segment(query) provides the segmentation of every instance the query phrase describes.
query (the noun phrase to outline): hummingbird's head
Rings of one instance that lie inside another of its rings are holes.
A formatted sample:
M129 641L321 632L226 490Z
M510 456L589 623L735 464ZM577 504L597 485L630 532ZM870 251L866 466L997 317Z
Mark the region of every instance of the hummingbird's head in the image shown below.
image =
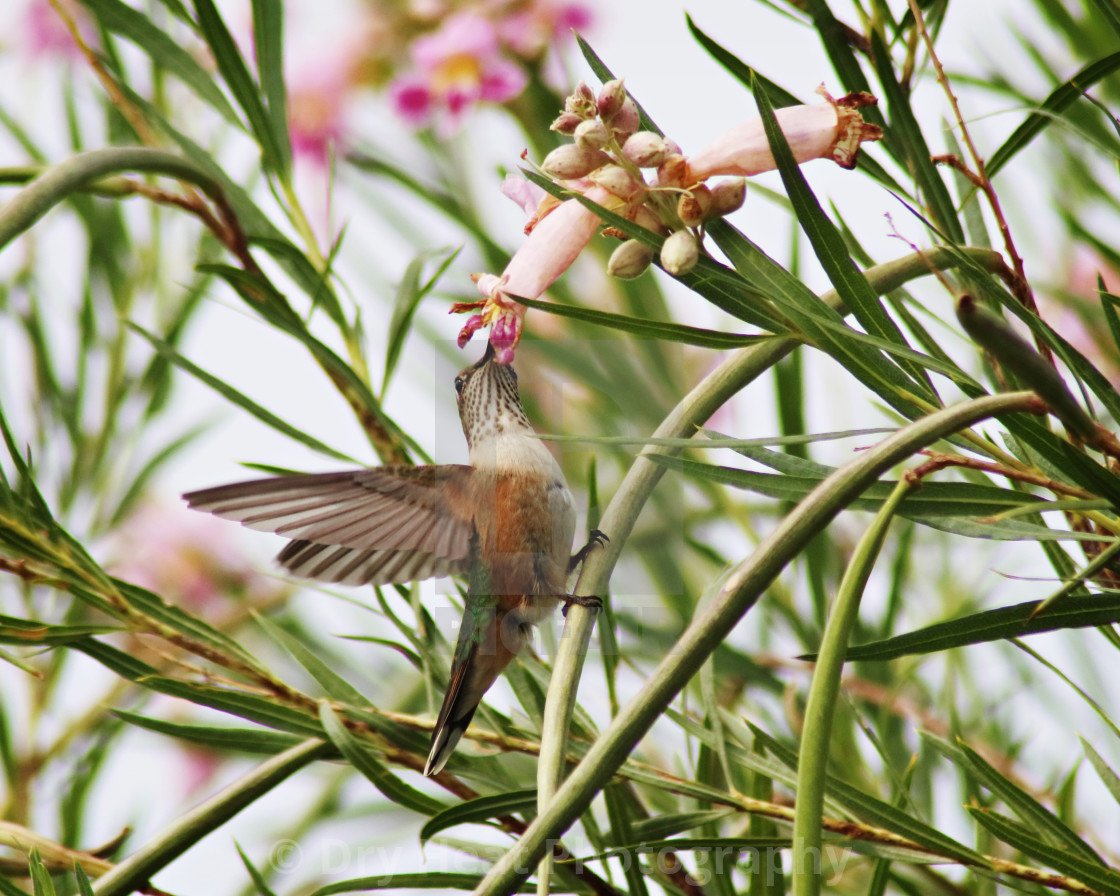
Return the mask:
M454 380L460 417L468 447L474 448L489 438L519 434L532 429L522 405L517 388L517 376L511 365L500 365L495 362L493 345L488 342L485 353L479 361L461 371Z

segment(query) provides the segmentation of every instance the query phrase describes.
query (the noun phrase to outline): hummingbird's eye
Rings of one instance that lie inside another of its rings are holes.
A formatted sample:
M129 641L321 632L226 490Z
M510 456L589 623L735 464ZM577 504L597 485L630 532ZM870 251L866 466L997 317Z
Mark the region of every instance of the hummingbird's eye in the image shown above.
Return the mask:
M461 375L457 375L454 380L454 386L457 394L462 394L463 389L465 384L465 378Z

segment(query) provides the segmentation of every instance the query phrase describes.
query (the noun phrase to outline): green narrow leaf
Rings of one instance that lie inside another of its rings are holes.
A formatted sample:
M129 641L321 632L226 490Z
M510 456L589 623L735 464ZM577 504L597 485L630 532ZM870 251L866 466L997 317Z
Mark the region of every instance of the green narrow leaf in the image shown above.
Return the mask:
M348 729L341 718L325 700L319 703L319 718L328 736L350 764L374 785L377 790L389 800L411 810L427 816L437 815L448 808L446 804L406 784L383 763L368 743L357 737Z
M270 638L289 652L292 656L319 684L330 698L341 703L357 707L367 707L371 701L338 674L316 653L300 641L297 637L262 614L254 613L254 618Z
M1083 750L1093 767L1115 801L1120 804L1120 778L1106 762L1091 744L1079 735L1079 739Z
M297 736L277 731L247 728L219 727L169 722L136 714L123 710L113 710L113 715L136 727L169 736L213 749L272 755L295 746L301 740Z
M954 744L927 732L921 732L922 738L1013 810L1023 823L1033 831L1036 837L1048 845L1069 853L1103 868L1107 866L1100 856L1067 825L1029 794L997 770L974 750L959 739Z
M1120 304L1120 298L1107 291L1103 278L1098 272L1097 284L1103 311L1111 334L1115 344L1120 350L1120 312L1118 308Z
M312 449L335 459L357 464L355 460L344 454L333 449L259 405L231 386L189 361L172 347L131 321L128 326L148 341L156 351L237 406L246 411L270 427Z
M612 782L605 787L602 793L607 811L612 845L619 845L634 842L635 838L632 831L632 822L636 820L634 816L640 812L640 807L629 791L629 785L618 782ZM629 855L630 860L624 863L624 872L628 886L628 893L637 896L648 896L644 870L640 863L638 853Z
M1120 52L1116 52L1087 65L1052 91L1035 112L1031 113L994 153L985 165L987 176L993 177L1020 151L1030 144L1035 137L1059 118L1065 110L1083 96L1084 92L1104 78L1120 69Z
M1120 874L1109 868L1071 853L1064 849L1045 844L1032 829L992 811L970 806L966 808L970 815L983 827L1003 842L1064 875L1072 877L1106 896L1120 896Z
M33 848L29 856L29 874L32 880L34 896L55 896L56 892L50 874L40 856L38 849Z
M77 884L79 896L95 896L95 892L89 878L85 873L81 863L76 861L74 871Z
M384 396L397 365L416 310L420 302L431 290L441 275L459 254L460 248L447 253L434 275L424 285L419 282L426 259L442 253L438 252L423 252L414 257L406 267L399 284L388 329L388 338L381 394Z
M256 888L257 896L277 896L268 886L264 877L249 859L238 842L235 839L234 844L240 857Z
M904 656L937 652L960 647L1057 630L1101 626L1120 622L1120 595L1101 594L1088 597L1069 596L1056 603L1045 614L1035 615L1044 601L1032 601L969 615L868 644L850 647L846 655L847 661L884 661ZM810 654L801 659L812 659Z
M325 737L317 720L305 713L287 706L267 697L255 694L212 685L181 681L156 674L140 678L138 683L151 690L224 712L268 727L296 734L302 738L313 737Z
M898 82L889 50L877 29L870 28L871 57L890 116L885 132L890 150L907 169L912 171L922 198L933 220L949 242L959 245L965 241L964 232L951 196L931 159L932 154L910 105L910 96Z
M331 896L335 894L387 889L405 891L411 890L446 889L473 891L482 880L482 875L451 872L416 872L418 873L387 874L341 881L317 889L308 896ZM535 884L524 884L511 892L522 893L534 893L536 889Z
M858 818L896 833L939 855L947 856L961 863L988 868L988 863L984 856L885 802L869 795L829 775L826 779L826 792L829 798L844 806ZM795 752L756 726L748 723L751 731L766 749L791 770L797 769L798 758Z
M804 177L777 121L764 91L759 87L755 95L772 153L799 224L809 239L815 253L841 300L868 333L905 348L909 347L900 329L886 312L877 294L852 260L840 232L825 214ZM939 403L927 374L920 366L903 362L902 366L914 381L915 391L928 401Z
M278 153L279 171L284 173L291 172L292 156L287 117L287 99L283 65L283 49L284 7L283 0L252 0L254 46L259 80L264 97L264 109L274 145Z
M441 831L460 824L478 824L487 822L496 817L514 814L535 815L536 809L537 793L535 789L516 791L481 797L451 806L428 820L420 831L419 838L421 844L428 842L433 836Z
M245 114L251 130L260 146L265 167L286 179L290 173L285 163L285 153L277 143L270 119L266 112L258 89L234 40L212 0L193 0L200 29L213 55L218 68L231 92Z
M777 108L781 108L803 104L799 98L757 72L717 42L695 24L691 16L686 12L686 23L691 34L710 56L734 77L745 87L750 88L753 79L761 86L773 106Z
M753 344L773 337L769 335L752 335L727 333L684 325L643 319L571 305L511 296L519 304L559 316L629 333L639 339L663 340L717 349L731 349Z
M242 123L213 78L180 43L155 25L149 17L119 0L83 0L83 5L92 11L103 28L130 41L144 51L157 66L177 77L200 98L229 122L241 128Z

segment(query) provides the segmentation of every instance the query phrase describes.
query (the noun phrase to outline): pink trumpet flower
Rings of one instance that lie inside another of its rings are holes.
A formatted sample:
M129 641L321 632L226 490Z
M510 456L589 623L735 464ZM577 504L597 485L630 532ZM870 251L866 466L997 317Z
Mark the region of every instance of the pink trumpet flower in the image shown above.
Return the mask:
M552 152L541 168L569 190L581 193L586 199L662 233L670 233L662 249L661 265L676 276L686 273L700 258L700 228L707 219L729 213L742 205L743 182L725 181L710 187L703 183L714 176L746 177L776 168L761 118L752 119L725 132L704 150L690 157L682 156L677 145L656 135L636 133L637 108L626 95L621 80L606 84L597 97L581 82L552 129L576 136L578 141ZM601 220L576 198L559 203L547 195L531 215L527 238L499 278L489 273L474 278L484 301L454 305L451 312L476 311L458 335L462 347L477 330L489 325L498 363L509 364L521 337L526 309L511 297L538 298L571 264L594 235ZM777 110L776 119L798 163L826 157L849 169L855 166L861 143L882 138L881 129L863 121L858 109L877 101L869 94L853 94L835 100L821 89L826 102ZM616 259L614 266L618 276L638 277L649 258ZM528 209L527 191L507 181L502 191ZM595 146L580 146L578 138L596 133ZM648 184L641 170L656 167L656 173ZM673 211L666 212L665 195L674 196Z

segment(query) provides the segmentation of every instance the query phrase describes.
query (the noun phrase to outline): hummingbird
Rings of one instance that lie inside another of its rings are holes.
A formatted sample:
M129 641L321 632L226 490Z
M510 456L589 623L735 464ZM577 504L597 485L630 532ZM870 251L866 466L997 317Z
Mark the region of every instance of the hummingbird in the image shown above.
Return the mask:
M462 370L454 379L459 414L469 450L469 463L419 466L395 465L340 472L280 476L208 488L183 495L190 507L291 539L277 556L278 563L294 576L347 585L402 583L447 575L466 575L470 584L451 667L449 683L433 732L424 775L440 773L469 724L484 693L531 639L532 627L549 616L557 604L601 607L601 599L570 594L567 577L594 547L609 539L596 530L578 554L570 555L576 524L574 501L558 463L534 431L523 408L513 367L496 363L491 343L480 361Z

